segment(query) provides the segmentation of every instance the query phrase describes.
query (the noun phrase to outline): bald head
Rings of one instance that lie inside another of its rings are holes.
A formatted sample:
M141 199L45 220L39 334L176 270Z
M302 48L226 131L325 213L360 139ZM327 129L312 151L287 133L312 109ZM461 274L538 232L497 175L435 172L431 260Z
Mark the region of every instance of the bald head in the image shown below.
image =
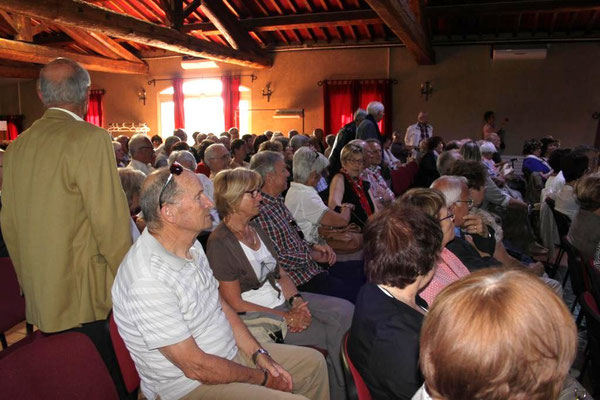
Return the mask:
M450 176L446 175L441 177L437 179L431 184L430 188L439 190L444 194L446 201L446 206L449 207L461 200L462 195L465 194L468 198L468 190L467 181L465 177L457 176Z
M59 107L69 109L76 107L82 110L84 115L86 111L88 92L91 82L89 74L81 65L74 61L66 58L57 58L45 66L40 72L40 76L38 80L38 95L46 107Z
M424 123L424 124L428 123L428 113L424 112L419 112L418 116L417 118L419 123Z

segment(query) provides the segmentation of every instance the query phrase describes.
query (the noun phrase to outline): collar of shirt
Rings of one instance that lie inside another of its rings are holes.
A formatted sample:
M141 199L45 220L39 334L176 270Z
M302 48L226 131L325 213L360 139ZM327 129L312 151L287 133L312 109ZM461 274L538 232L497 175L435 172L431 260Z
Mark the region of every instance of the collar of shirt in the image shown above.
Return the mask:
M192 263L199 257L200 253L195 247L197 242L190 248L190 253L193 259L187 259L179 257L165 249L161 243L146 229L145 229L138 240L142 239L151 251L152 255L160 258L169 266L178 272L189 263Z
M373 172L378 173L381 169L381 167L377 165L378 166L374 166L372 165L368 167L369 170Z
M276 197L271 196L261 191L262 203L266 205L275 204L283 202L283 197L280 195Z
M314 193L312 192L317 193L316 189L314 187L299 183L295 182L291 182L290 187L291 190L292 186L296 190L309 192Z
M62 111L70 115L74 118L79 121L84 121L81 117L74 113L68 110L62 108L56 107L51 107L48 109L58 110Z

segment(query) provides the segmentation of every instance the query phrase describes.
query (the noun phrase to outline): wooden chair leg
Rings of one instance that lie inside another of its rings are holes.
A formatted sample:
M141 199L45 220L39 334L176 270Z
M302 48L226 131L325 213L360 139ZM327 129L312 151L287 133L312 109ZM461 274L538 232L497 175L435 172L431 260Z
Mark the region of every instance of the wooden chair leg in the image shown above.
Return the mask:
M4 333L0 333L0 342L2 346L2 349L6 349L8 347Z

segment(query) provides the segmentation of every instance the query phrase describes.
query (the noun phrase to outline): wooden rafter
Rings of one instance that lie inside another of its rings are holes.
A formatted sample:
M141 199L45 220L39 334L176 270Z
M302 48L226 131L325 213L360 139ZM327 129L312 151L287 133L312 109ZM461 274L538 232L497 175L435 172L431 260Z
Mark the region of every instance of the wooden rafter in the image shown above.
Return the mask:
M84 26L87 31L99 32L109 36L121 38L138 43L197 57L201 57L223 62L258 68L268 67L272 65L272 59L265 54L238 50L199 39L181 32L121 14L78 0L0 0L0 8L9 11L52 21L58 24L77 27Z
M321 28L333 26L339 26L360 25L381 23L379 16L372 10L349 10L347 11L325 12L275 16L250 18L238 21L238 24L246 30L258 32L271 31L276 31L286 29L300 29ZM197 23L183 26L183 31L201 30L207 34L215 31L216 27L211 23Z
M198 8L202 1L203 0L193 0L192 3L188 4L183 11L183 15L182 16L184 21L192 12L195 12L197 8Z
M596 0L540 0L516 1L478 2L471 0L471 2L460 4L430 6L426 7L427 12L429 16L446 16L464 14L464 15L483 14L507 14L523 12L560 12L575 11L600 10L600 1Z
M261 51L254 40L249 36L248 31L242 28L239 24L237 19L225 5L219 0L203 0L200 9L222 34L229 44L236 50L245 49L254 53L258 53Z
M100 42L90 34L80 29L66 26L60 26L60 29L72 38L81 45L86 47L90 49L98 54L108 58L115 59L119 58L113 51L107 48L104 44Z
M373 9L391 30L400 38L419 64L433 64L435 61L435 56L428 37L421 24L419 24L411 10L409 5L405 2L400 2L396 0L365 0Z
M20 66L4 65L0 64L0 77L9 78L33 79L37 79L39 75L39 69L37 68Z
M134 63L130 61L109 59L95 56L85 55L44 46L33 44L9 40L0 38L0 53L2 58L8 60L31 63L45 64L58 57L66 57L78 62L89 70L109 72L136 74L148 74L148 68L145 63Z

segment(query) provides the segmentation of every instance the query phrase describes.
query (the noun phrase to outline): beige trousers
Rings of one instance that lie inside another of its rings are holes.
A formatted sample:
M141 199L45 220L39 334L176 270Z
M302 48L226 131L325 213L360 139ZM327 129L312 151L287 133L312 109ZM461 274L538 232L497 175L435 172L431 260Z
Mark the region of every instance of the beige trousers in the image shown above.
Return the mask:
M236 383L213 385L201 385L181 399L184 400L281 400L329 400L329 387L327 367L325 360L320 352L310 348L290 345L263 343L263 347L270 353L271 357L290 373L293 379L293 393L288 393L267 388L262 386L245 383ZM255 367L251 360L239 351L233 361L251 368Z

